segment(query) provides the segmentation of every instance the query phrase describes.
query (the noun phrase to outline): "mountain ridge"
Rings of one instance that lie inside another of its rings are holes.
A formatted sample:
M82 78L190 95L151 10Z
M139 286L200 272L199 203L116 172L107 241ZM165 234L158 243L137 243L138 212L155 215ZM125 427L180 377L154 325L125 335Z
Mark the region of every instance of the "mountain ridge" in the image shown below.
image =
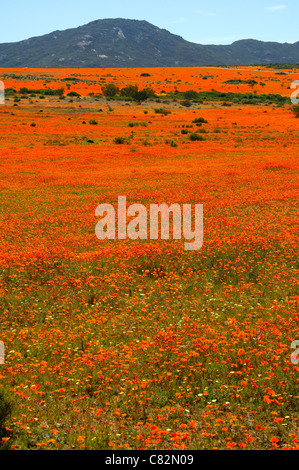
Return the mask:
M0 44L0 67L79 68L149 67L243 65L266 64L278 62L291 63L299 63L299 42L291 43L265 42L252 39L244 39L238 40L229 45L203 45L187 41L180 36L160 28L144 20L117 19L110 19L96 20L81 26L64 30L57 30L41 36L36 36L20 41Z

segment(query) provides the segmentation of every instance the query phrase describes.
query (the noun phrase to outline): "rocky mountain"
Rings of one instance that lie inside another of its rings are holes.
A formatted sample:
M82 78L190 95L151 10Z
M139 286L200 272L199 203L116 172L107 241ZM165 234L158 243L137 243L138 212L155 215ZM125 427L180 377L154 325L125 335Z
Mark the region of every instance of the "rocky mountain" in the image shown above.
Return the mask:
M278 63L299 63L299 41L294 44L256 41L251 39L237 41L230 45L200 45L185 40L181 37L159 28L145 21L122 19L105 19L95 21L79 27L62 31L56 31L39 37L35 37L18 42L0 44L0 67L76 68L81 67L87 68L116 67L158 67L181 66L227 65L244 65Z

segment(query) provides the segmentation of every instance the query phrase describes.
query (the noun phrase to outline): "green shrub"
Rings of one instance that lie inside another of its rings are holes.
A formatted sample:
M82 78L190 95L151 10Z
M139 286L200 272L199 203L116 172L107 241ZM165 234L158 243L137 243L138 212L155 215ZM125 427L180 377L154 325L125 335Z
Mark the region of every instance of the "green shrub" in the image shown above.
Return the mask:
M122 96L131 97L135 96L133 95L138 92L138 88L137 85L129 85L120 90L120 95Z
M295 116L295 118L299 118L299 105L293 105L291 109Z
M31 91L27 88L25 87L21 87L23 88L20 88L19 93L22 94L29 94L30 92Z
M102 88L102 92L105 97L113 97L117 94L119 93L119 89L115 84L109 83L110 84L103 85Z
M188 100L195 99L198 97L198 93L196 91L192 90L188 90L184 92L183 93L184 99Z
M76 92L72 91L68 93L67 96L74 97L80 97L80 94Z
M177 142L176 142L173 140L165 139L165 143L170 145L172 147L176 147L178 146Z
M134 100L140 103L143 101L145 101L149 98L154 97L155 93L154 92L151 88L145 88L142 90L138 91L135 93L132 96Z
M199 135L196 133L192 133L189 135L189 139L192 141L202 141L206 140L203 136Z
M192 103L188 100L184 100L182 103L183 106L187 107L191 107L192 105Z
M154 111L156 114L160 114L164 115L171 114L171 111L167 110L164 108L155 108Z
M115 137L114 139L114 143L117 144L123 144L128 143L127 139L123 137L117 136L119 137Z
M258 82L254 80L244 80L236 79L232 79L224 82L222 83L229 84L247 84L253 86L257 84Z
M202 117L200 117L195 119L191 122L197 124L208 123L208 121Z
M4 393L4 392L0 391L0 450L4 449L6 444L5 443L2 439L2 438L7 436L7 430L5 429L5 425L6 421L10 416L12 411L12 407L11 403L8 398Z

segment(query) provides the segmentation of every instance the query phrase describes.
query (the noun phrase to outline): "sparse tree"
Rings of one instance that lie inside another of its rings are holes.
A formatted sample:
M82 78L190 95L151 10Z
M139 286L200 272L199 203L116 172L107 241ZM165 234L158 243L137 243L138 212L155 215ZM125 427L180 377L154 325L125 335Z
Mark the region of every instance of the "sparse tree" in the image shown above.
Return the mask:
M143 90L137 91L133 94L133 99L139 103L143 102L141 101L146 101L148 98L153 97L155 93L154 92L151 88L144 88Z
M133 97L138 91L138 89L137 85L129 85L120 90L120 94L123 96L129 97Z
M110 83L103 86L102 87L102 92L104 96L108 98L113 97L119 92L119 88L114 84Z

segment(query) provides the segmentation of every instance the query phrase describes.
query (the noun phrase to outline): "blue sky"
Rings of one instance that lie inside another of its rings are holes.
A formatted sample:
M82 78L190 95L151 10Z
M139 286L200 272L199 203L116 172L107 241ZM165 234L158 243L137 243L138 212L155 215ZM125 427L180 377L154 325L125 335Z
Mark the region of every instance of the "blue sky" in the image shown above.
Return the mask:
M110 18L125 18L145 20L193 42L205 44L229 44L236 40L252 38L267 41L288 42L292 43L299 40L298 26L299 10L299 0L293 0L249 0L215 0L211 1L189 0L150 0L146 2L141 0L13 0L0 6L1 12L0 43L17 41L49 33L53 31L76 27L97 19Z

